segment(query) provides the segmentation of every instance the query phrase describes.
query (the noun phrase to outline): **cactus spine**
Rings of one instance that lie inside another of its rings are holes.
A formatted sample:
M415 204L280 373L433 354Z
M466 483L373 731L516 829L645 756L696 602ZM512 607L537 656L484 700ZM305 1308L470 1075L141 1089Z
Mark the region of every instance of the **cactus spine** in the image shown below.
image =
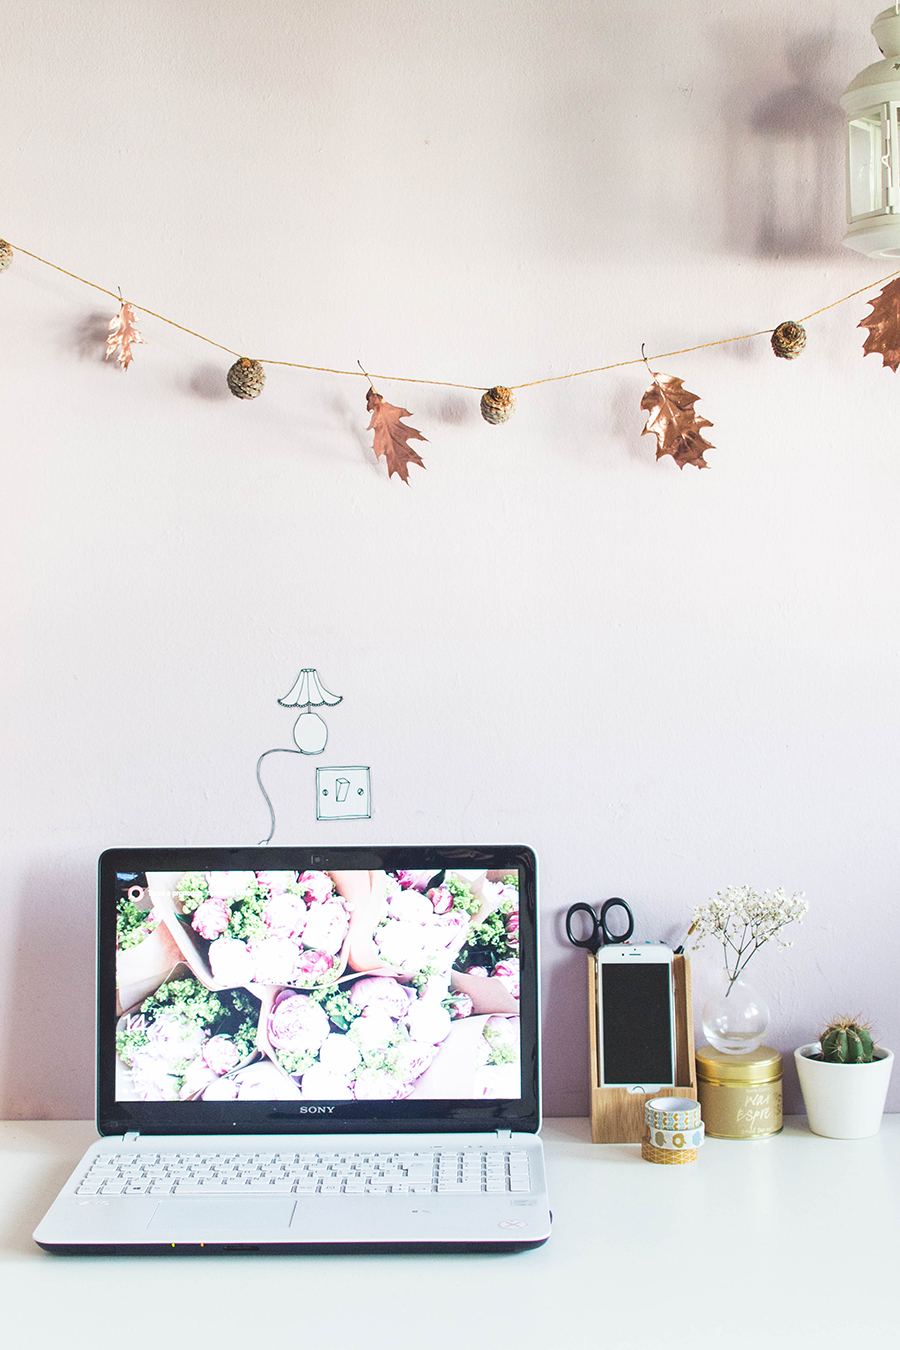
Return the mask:
M850 1017L842 1017L834 1020L821 1034L820 1041L823 1059L828 1062L846 1064L859 1064L873 1062L873 1039L869 1025Z

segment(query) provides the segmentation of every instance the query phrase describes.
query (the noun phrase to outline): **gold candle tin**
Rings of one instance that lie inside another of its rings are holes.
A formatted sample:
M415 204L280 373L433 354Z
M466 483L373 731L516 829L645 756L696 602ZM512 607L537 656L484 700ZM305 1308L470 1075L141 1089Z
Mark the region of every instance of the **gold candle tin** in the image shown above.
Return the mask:
M737 1055L725 1053L708 1045L696 1050L697 1085L702 1117L707 1136L731 1139L759 1139L778 1133L783 1129L782 1104L782 1056L770 1047L762 1046L751 1052Z

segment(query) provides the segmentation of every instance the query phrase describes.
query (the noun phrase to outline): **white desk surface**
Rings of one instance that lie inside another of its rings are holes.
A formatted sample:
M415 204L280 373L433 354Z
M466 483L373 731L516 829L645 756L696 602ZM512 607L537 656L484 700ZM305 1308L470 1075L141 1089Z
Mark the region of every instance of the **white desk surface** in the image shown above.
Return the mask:
M388 1350L536 1350L598 1350L630 1346L669 1350L871 1347L897 1344L896 1286L900 1269L900 1116L886 1117L880 1135L861 1141L832 1141L809 1134L803 1117L790 1119L782 1135L756 1143L707 1140L695 1165L667 1167L645 1163L637 1145L593 1146L587 1119L549 1119L543 1129L554 1227L550 1241L537 1251L489 1256L62 1257L45 1254L31 1240L32 1230L95 1133L90 1122L0 1122L0 1327L9 1350L99 1350L165 1350L166 1346L259 1350Z

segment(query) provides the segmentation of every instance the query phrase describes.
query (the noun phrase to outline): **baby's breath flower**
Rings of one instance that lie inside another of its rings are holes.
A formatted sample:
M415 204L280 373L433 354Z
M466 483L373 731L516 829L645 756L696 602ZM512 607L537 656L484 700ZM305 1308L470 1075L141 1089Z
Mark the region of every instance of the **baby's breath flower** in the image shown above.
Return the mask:
M757 950L768 941L774 940L779 949L792 945L781 936L781 930L790 922L802 920L809 907L802 892L789 897L782 887L770 892L757 893L749 886L727 888L694 910L692 917L695 945L701 945L704 940L712 938L722 944L728 978L732 985Z

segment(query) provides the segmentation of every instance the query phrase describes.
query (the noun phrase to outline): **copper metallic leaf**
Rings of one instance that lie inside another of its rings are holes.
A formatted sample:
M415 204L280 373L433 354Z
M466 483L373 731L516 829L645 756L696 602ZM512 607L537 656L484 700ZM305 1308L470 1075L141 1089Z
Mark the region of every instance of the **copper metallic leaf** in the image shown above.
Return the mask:
M404 424L401 419L411 415L409 411L389 404L370 387L367 397L367 408L372 414L368 430L374 430L374 448L377 456L385 458L390 476L396 473L408 484L408 464L413 463L425 468L422 458L407 443L413 439L427 441L416 429Z
M699 468L709 467L703 457L704 450L714 448L701 434L702 430L713 425L710 421L696 415L693 406L699 396L686 390L681 379L654 372L654 382L645 392L641 401L641 408L650 414L642 434L654 433L657 438L657 460L666 455L671 455L680 467L691 464Z
M858 326L869 328L869 335L863 345L864 354L877 353L882 355L884 365L896 372L900 363L900 277L888 284L875 299L867 302L872 308L872 314L860 322Z
M120 367L127 369L133 358L131 347L133 343L144 343L144 340L137 328L137 317L133 306L127 302L123 302L119 314L110 319L106 351L106 359L115 354Z

